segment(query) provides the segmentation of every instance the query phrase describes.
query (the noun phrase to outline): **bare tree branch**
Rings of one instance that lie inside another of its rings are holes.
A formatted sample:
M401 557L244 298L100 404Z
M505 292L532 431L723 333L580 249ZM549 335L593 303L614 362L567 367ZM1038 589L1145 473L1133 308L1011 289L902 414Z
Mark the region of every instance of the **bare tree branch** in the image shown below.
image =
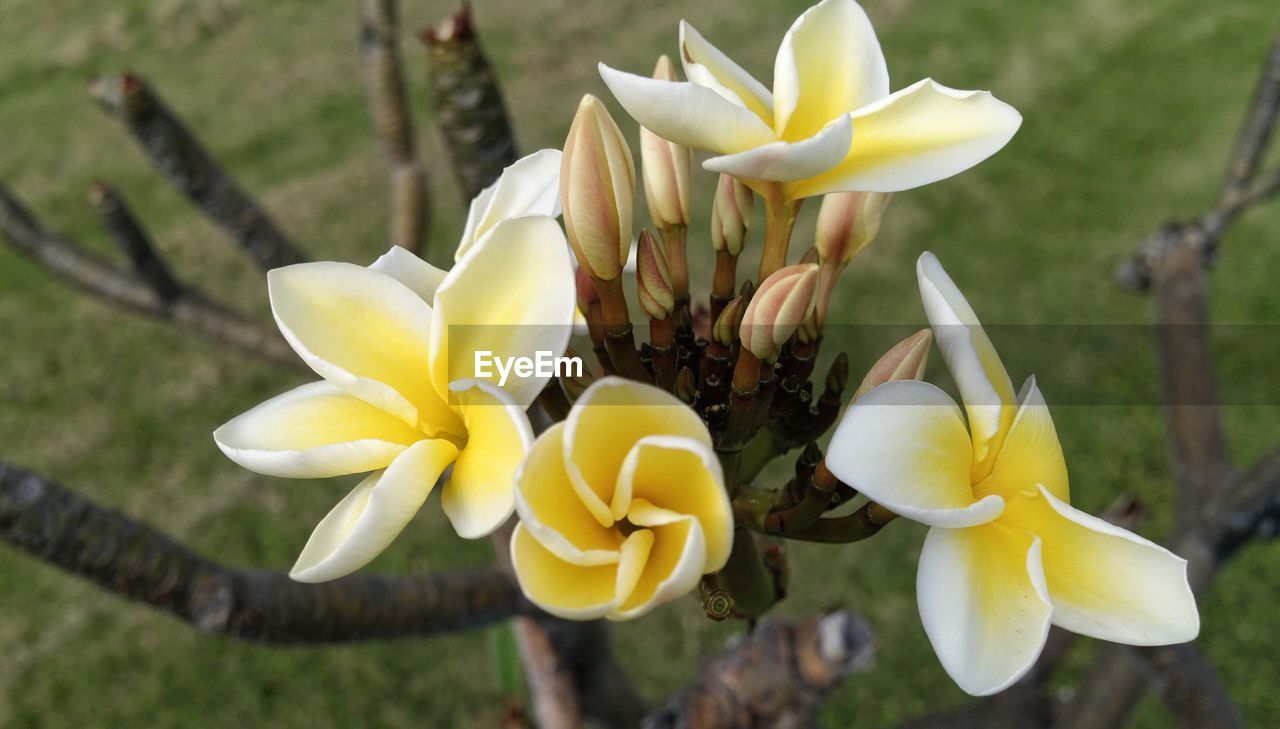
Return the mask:
M135 272L164 302L169 303L182 295L182 287L170 272L166 263L156 252L150 239L121 196L110 186L99 180L92 185L89 196L93 207L113 240L129 260Z
M671 699L665 707L647 718L642 726L646 729L780 729L812 726L819 704L848 674L868 668L874 651L874 640L869 626L863 618L839 610L795 625L770 619L726 651L708 659L698 671L699 678L687 690Z
M1155 676L1158 689L1165 703L1186 729L1242 729L1245 725L1242 715L1222 685L1210 661L1190 643L1145 651L1145 657Z
M446 139L456 177L465 201L469 201L499 176L503 168L516 161L518 154L513 131L495 75L476 38L469 6L465 5L459 11L447 19L425 29L420 36L427 48L429 65L429 81L440 127Z
M360 20L359 37L361 62L375 128L387 159L390 182L390 243L415 251L421 251L429 218L430 199L428 181L424 170L417 157L412 116L406 98L406 89L399 52L399 21L396 0L359 0Z
M195 137L139 75L126 73L120 76L98 78L90 85L90 95L102 109L120 120L171 184L186 195L245 250L258 266L265 270L303 261L303 257L269 217L221 168Z
M1280 111L1280 31L1278 31L1264 59L1250 104L1247 110L1230 159L1226 179L1215 206L1190 222L1168 224L1148 237L1130 260L1120 266L1117 273L1120 284L1132 290L1144 290L1150 287L1153 275L1163 259L1184 246L1194 248L1206 265L1212 260L1221 237L1240 214L1280 192L1280 169L1275 169L1259 178L1260 167Z
M1242 188L1253 180L1258 171L1275 125L1277 115L1280 111L1280 32L1276 33L1262 65L1251 101L1234 148L1228 170L1227 182L1230 187Z
M193 288L183 287L176 298L167 301L143 280L77 244L44 229L29 211L0 182L0 236L6 239L21 253L80 289L126 309L158 318L194 332L206 339L255 355L272 362L300 369L303 365L279 334L242 314L210 300Z
M297 583L280 573L232 569L205 559L152 527L100 506L37 475L0 461L0 540L95 583L109 591L169 613L207 632L245 640L273 643L327 643L410 636L428 636L494 623L514 615L534 613L511 578L499 569L393 578L357 575L318 585Z

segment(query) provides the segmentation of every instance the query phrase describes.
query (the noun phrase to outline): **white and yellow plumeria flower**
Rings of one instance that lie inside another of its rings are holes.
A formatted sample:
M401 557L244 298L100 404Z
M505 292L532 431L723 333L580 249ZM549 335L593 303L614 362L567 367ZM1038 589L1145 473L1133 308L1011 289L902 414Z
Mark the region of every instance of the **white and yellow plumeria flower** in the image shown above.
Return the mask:
M516 502L520 520L511 542L513 565L521 588L529 599L547 612L568 619L632 619L695 588L703 574L720 570L727 560L732 546L733 518L721 470L707 428L696 413L664 390L621 378L607 377L590 386L575 404L566 420L549 428L537 439L517 478Z
M397 246L367 268L338 262L305 263L273 270L267 275L273 314L288 343L323 380L288 391L227 422L213 436L225 455L250 470L281 477L312 478L371 472L317 527L290 574L305 583L334 579L362 567L384 550L422 506L445 469L454 467L441 495L442 507L460 537L475 538L493 531L513 513L513 476L534 438L525 411L549 378L509 378L505 386L474 377L475 351L488 350L495 357L534 357L542 350L560 356L568 343L575 305L568 245L553 217L531 215L489 222L447 274ZM497 188L520 188L524 181L514 165Z
M885 60L865 11L853 0L824 0L800 16L783 39L776 58L772 93L685 22L680 26L680 53L688 83L666 81L625 73L601 65L601 76L624 108L645 127L670 141L719 154L704 163L704 169L733 175L762 190L761 182L781 183L784 198L791 200L840 191L896 192L935 182L970 168L1004 147L1022 122L1019 113L987 92L953 90L926 78L891 95Z
M985 695L1004 690L1036 662L1051 624L1100 639L1135 645L1159 645L1191 641L1199 632L1199 616L1186 576L1186 561L1151 542L1071 507L1064 458L1048 408L1032 377L1016 396L1008 375L970 306L933 255L925 253L917 265L922 298L940 348L965 403L968 424L951 398L932 384L916 381L892 381L869 391L851 407L834 434L826 461L832 472L876 502L900 514L931 526L918 567L918 603L925 630L946 671L968 694Z

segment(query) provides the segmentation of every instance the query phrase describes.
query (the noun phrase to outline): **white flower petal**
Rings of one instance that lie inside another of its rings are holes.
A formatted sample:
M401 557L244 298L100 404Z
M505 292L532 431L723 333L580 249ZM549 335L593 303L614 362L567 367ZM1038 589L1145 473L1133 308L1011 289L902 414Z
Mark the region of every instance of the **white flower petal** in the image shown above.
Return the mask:
M966 428L952 399L931 383L911 381L890 381L869 391L848 409L833 435L826 461L833 474L872 500L901 515L929 525L956 528L982 524L998 517L1003 509L1003 498L992 494L976 500L970 482L972 448Z
M794 197L806 197L845 191L894 192L922 186L953 176L978 164L1005 146L1020 126L1022 117L1015 109L985 91L959 91L925 79L853 113L853 142L848 157L837 167L800 185Z
M693 83L658 80L618 71L600 64L600 75L624 109L643 126L661 137L676 143L721 154L731 154L777 141L769 126L752 112L727 100L712 90Z
M1036 534L1043 542L1044 567L1054 624L1083 635L1131 645L1163 645L1191 641L1198 635L1200 622L1196 604L1186 576L1187 562L1159 545L1072 507L1041 486L1036 497L1028 494L1011 499L1003 521Z
M441 474L457 455L457 449L445 440L423 440L413 445L394 460L385 470L376 472L367 477L322 520L315 530L290 573L292 579L302 582L323 582L347 575L372 561L395 539L422 506Z
M432 435L441 432L457 433L462 426L423 372L428 364L432 309L422 298L396 279L380 272L345 263L320 262L281 267L268 272L268 286L273 314L284 337L307 364L323 378L363 400Z
M510 394L486 382L472 380L453 383L453 394L467 431L466 442L442 491L442 508L460 537L472 539L489 534L505 523L515 508L514 490L517 470L533 442L532 430L525 409L515 403Z
M545 547L562 560L582 566L616 563L620 559L621 534L614 529L601 526L583 504L568 476L564 462L564 438L565 424L562 420L539 435L518 471L515 490L516 508L521 521Z
M1012 422L1016 409L1016 397L1009 377L999 357L972 308L933 254L925 251L917 261L917 275L922 301L942 355L958 387L965 406L973 441L975 468L980 479L988 472L1002 438Z
M700 34L692 25L682 20L680 24L680 55L686 76L691 82L711 88L740 106L744 106L761 118L766 124L772 124L773 116L772 93L758 81Z
M877 37L863 9L854 0L824 0L801 15L787 32L777 53L774 76L774 129L779 137L794 141L812 136L835 118L883 98L889 93L889 79L886 65Z
M440 392L446 392L450 382L462 379L486 379L496 384L499 380L497 368L490 366L490 377L480 378L476 370L476 353L485 351L498 358L537 358L540 352L549 359L563 355L572 332L576 300L573 269L565 236L552 218L544 216L530 216L501 221L455 265L437 292L430 341L431 376ZM528 407L551 377L510 375L504 387L522 408Z
M697 519L704 535L707 550L705 571L712 572L724 567L732 547L734 520L719 460L711 447L700 441L680 436L657 435L641 438L628 454L621 468L611 505L614 519L625 517L634 524L645 526L655 525L653 521L637 520L636 509L639 502L677 515L688 515Z
M1038 657L1047 637L1052 609L1049 604L1041 561L1041 543L1033 536L995 523L964 529L933 528L928 533L920 559L917 580L917 599L924 628L945 670L962 689L972 695L989 695L1005 689L1028 671Z
M610 504L625 460L635 444L647 436L666 435L689 438L709 448L713 445L705 424L693 410L669 393L653 386L617 377L605 377L592 384L578 399L566 420L565 460L568 473L582 501L603 526L611 526L614 521Z
M560 214L559 183L561 152L555 149L544 149L524 157L505 168L498 180L481 192L471 203L463 236L455 254L455 261L461 260L474 244L501 221L527 215L556 217Z
M795 142L778 141L735 154L710 158L703 163L703 168L709 171L728 174L747 180L790 181L806 179L822 173L838 164L848 149L852 138L852 127L848 114L841 116L811 137Z
M369 266L370 269L387 275L403 284L429 304L434 301L435 293L447 274L444 270L439 269L400 246L394 246Z
M231 460L250 470L268 475L293 478L318 478L372 471L386 467L404 450L424 437L422 432L410 427L397 418L354 397L331 383L321 381L301 386L268 400L219 427L213 435L218 446Z

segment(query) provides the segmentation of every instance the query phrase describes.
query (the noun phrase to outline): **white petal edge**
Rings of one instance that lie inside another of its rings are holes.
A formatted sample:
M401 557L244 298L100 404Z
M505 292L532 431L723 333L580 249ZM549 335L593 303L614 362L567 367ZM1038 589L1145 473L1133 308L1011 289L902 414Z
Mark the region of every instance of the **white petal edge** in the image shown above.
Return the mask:
M1066 520L1098 534L1120 539L1140 548L1148 559L1155 559L1162 563L1157 568L1165 574L1158 576L1150 563L1131 569L1116 587L1132 594L1142 586L1152 587L1151 594L1143 594L1144 602L1157 606L1158 610L1171 616L1166 620L1151 620L1146 624L1139 623L1134 616L1118 611L1110 613L1073 604L1051 589L1049 595L1054 607L1053 621L1057 625L1073 632L1104 640L1139 646L1178 644L1194 640L1199 634L1200 620L1194 596L1186 576L1187 561L1154 542L1077 509L1053 495L1048 489L1041 485L1037 489L1057 514Z
M315 262L282 267L268 271L268 291L274 317L283 336L304 362L323 378L365 401L400 418L411 425L429 428L433 424L425 421L433 414L420 412L418 405L429 399L430 393L422 390L421 383L430 384L428 378L412 374L418 363L397 361L405 357L370 357L366 350L371 341L328 341L335 335L326 325L306 320L313 317L329 323L356 315L350 309L330 311L316 305L334 305L336 289L345 288L350 300L362 299L367 308L388 317L381 323L393 328L389 338L402 343L400 349L408 351L410 359L417 360L419 348L425 365L430 338L432 307L401 282L383 273L351 264L332 262ZM332 360L335 354L385 372L358 374ZM326 354L314 350L318 344L329 350ZM394 342L381 342L382 347L394 346ZM299 324L305 332L297 332Z
M751 75L698 32L690 23L682 20L679 27L680 57L687 78L692 82L711 88L740 106L744 106L761 118L766 124L772 125L773 109L772 93Z
M434 301L435 293L447 274L447 272L434 266L398 245L393 247L371 264L369 268L392 277L406 286L430 305Z
M559 183L561 152L556 149L543 149L521 158L504 169L497 181L482 191L471 203L463 235L455 254L455 261L461 260L474 245L500 221L526 215L541 215L555 218L560 214Z
M369 475L321 521L314 531L290 573L290 578L300 582L324 582L350 574L373 560L398 536L424 503L444 469L452 462L458 450L452 444L441 440L424 440L409 448L384 470Z
M926 251L917 260L917 277L922 301L940 351L958 387L968 415L969 426L973 434L975 459L980 462L990 456L992 447L997 446L1001 431L1011 423L1017 402L1011 381L997 353L970 304L933 254Z
M710 89L693 83L658 80L619 71L600 63L599 71L606 84L624 109L643 126L659 136L676 143L721 154L731 154L774 142L776 138L764 121L747 109L733 103Z
M997 608L1005 613L996 625L989 624L980 613L993 609L973 599L975 585L991 584L980 577L982 568L992 569L994 565L988 560L976 565L966 550L979 530L1014 530L994 524L968 529L930 528L922 551L917 574L917 600L924 628L945 670L966 693L977 696L989 695L1003 691L1024 675L1035 663L1047 638L1052 613L1041 562L1041 542L1033 537L1025 556L1025 570L1035 595L1003 595L1023 603L1009 612L1009 604L1003 603ZM1008 629L1004 635L990 635L983 629L987 628Z
M394 417L355 397L330 382L321 381L300 386L268 400L225 423L213 433L215 443L228 458L245 468L266 475L289 478L319 478L373 471L387 466L412 443L425 436ZM337 437L319 435L316 425L325 420L335 420L342 429ZM368 421L373 427L358 436L359 428L346 432L355 418Z
M712 513L705 516L720 523L704 523L698 514L673 511L674 504L664 504L661 508L672 514L688 515L698 519L706 545L706 572L716 572L724 566L732 550L734 522L732 507L724 482L722 467L713 449L698 440L677 436L655 435L641 438L628 454L621 468L611 505L612 514L617 521L625 517L640 525L628 515L635 511L635 504L643 499L634 496L634 479L644 449L649 448L688 452L694 455L717 488L709 497ZM643 500L649 507L657 508L647 500ZM653 523L640 524L647 527Z
M930 79L924 79L879 101L853 112L854 142L845 161L830 171L799 186L793 197L808 197L843 191L897 192L937 182L970 169L1002 149L1011 139L1021 125L1022 117L1014 108L986 91L962 91L943 86Z
M515 494L516 510L522 523L538 541L541 545L564 561L581 566L594 566L619 562L621 554L617 549L584 549L570 540L562 532L540 518L528 492L533 486L546 487L546 482L530 483L529 478L553 478L564 469L564 454L563 443L565 424L562 420L554 424L538 436L517 472ZM589 530L593 527L604 532L613 532L611 528L601 527L589 510L582 504L585 517L590 520ZM577 498L577 491L564 472L565 484ZM553 475L548 476L548 468Z
M710 158L703 163L703 168L708 171L727 174L746 180L791 181L807 179L827 171L839 164L851 142L853 132L850 118L846 113L833 121L812 137L795 143L778 141L738 153Z
M620 606L626 605L633 591L620 601L619 607L605 617L610 620L617 621L631 620L643 616L662 604L687 594L695 588L706 571L706 549L704 533L698 520L690 516L680 516L667 512L663 515L655 514L666 510L656 509L646 513L651 519L637 518L650 523L641 525L659 528L672 526L680 522L687 523L687 533L679 556L674 567L658 584L651 596L639 604L626 609ZM647 555L646 566L655 558L654 551L659 548L658 540L664 536L655 533L655 543Z
M1004 500L995 494L974 500L970 478L972 447L957 407L947 394L930 383L911 380L887 382L869 391L847 410L831 439L826 462L833 474L873 500L898 514L931 526L956 528L980 525L998 518L1004 509Z

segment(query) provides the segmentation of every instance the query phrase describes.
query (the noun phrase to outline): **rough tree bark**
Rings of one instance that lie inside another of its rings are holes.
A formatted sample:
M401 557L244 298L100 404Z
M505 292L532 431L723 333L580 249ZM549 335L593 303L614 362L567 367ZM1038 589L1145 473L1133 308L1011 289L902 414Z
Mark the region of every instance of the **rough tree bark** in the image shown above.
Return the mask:
M462 9L446 20L426 28L420 36L427 49L429 65L429 80L440 127L446 140L456 178L465 202L469 201L497 178L503 169L519 158L514 134L494 72L478 43L469 7L464 5Z
M131 72L121 75L96 79L90 86L90 95L102 109L119 119L142 147L158 170L178 189L186 195L245 250L258 266L265 270L299 262L304 258L265 212L227 175L191 132L140 76Z
M868 668L874 651L873 636L865 619L839 610L795 625L779 620L766 620L734 647L705 661L693 685L643 722L644 729L798 729L812 726L821 702L847 674Z
M388 165L390 195L389 242L414 251L421 251L429 220L430 194L427 176L417 155L413 121L407 98L399 51L399 21L396 0L360 0L359 46L361 62L376 133L381 142Z
M78 288L99 298L132 311L166 321L193 332L206 339L257 356L274 363L297 368L305 367L275 329L264 327L256 321L209 299L198 290L175 282L180 290L171 298L158 292L153 282L122 269L82 246L49 231L0 183L0 235L24 255Z
M515 615L535 612L506 571L494 569L393 578L357 575L317 585L297 583L280 573L228 568L196 554L155 529L100 506L37 475L0 461L0 540L114 592L173 615L203 631L233 638L270 643L327 643L440 634L494 623Z

